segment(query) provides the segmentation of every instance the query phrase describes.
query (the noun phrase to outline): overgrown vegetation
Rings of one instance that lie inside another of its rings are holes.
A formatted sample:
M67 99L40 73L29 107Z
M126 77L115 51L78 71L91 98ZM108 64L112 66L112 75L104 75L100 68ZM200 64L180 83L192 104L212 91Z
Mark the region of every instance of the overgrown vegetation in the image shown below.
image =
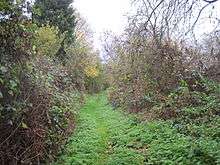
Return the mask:
M80 112L80 118L75 135L70 139L68 144L63 152L55 164L98 164L103 165L130 164L138 165L149 164L219 164L220 158L219 145L216 134L218 126L213 124L212 127L204 127L194 126L194 128L200 128L198 132L202 133L201 129L207 134L203 134L198 138L187 132L183 133L176 128L181 128L181 125L171 120L163 121L165 120L143 121L141 122L138 116L136 117L132 114L128 114L125 116L119 109L113 110L111 106L107 105L106 94L101 94L88 97L85 105ZM213 120L216 125L220 121ZM192 125L188 127L193 129ZM208 132L207 129L211 129Z
M185 35L192 32L197 20L193 20L192 16L195 11L191 11L195 3L200 3L193 1L188 2L182 1L163 1L156 3L157 1L144 1L136 1L138 8L137 13L131 18L125 33L121 36L107 35L105 48L108 56L108 62L106 66L110 86L109 95L109 100L114 107L121 107L126 111L138 113L141 119L149 121L148 125L145 131L149 133L145 138L140 140L146 141L147 148L146 163L151 164L219 164L219 132L220 93L219 76L219 33L218 28L207 37L205 37L201 45L208 44L211 37L213 41L208 48L200 46L188 41ZM188 18L190 23L195 21L194 25L185 31L181 29L181 23L184 19L186 25ZM182 14L187 9L190 14ZM181 41L175 38L179 36ZM183 5L185 9L182 10Z
M0 5L0 130L0 164L49 164L55 160L59 163L74 164L107 164L111 165L128 164L220 164L220 126L220 83L220 53L219 24L208 34L196 40L195 30L204 9L214 5L219 0L160 0L133 0L137 13L129 17L128 25L123 34L119 36L111 35L106 35L106 43L104 47L106 51L106 59L103 63L100 58L100 52L93 49L92 33L87 22L71 7L72 0L37 0L31 3L25 0L1 0ZM108 87L108 103L104 94L90 96L79 115L79 111L85 102L85 93L93 94L99 92ZM70 138L75 127L78 115L80 119L76 134ZM118 108L130 113L121 113ZM64 146L68 142L66 151ZM61 157L56 159L60 153Z
M0 164L44 164L54 159L73 131L75 127L75 123L78 111L84 102L84 95L87 91L96 92L102 88L91 89L89 79L95 84L95 80L101 72L97 66L100 61L97 54L95 62L88 60L88 58L93 57L94 52L92 48L83 50L83 54L80 54L76 51L69 51L73 45L76 49L80 49L87 44L75 40L78 36L75 19L76 15L73 9L69 6L72 1L43 1L39 0L32 4L25 1L4 1L0 3L0 36L1 40L0 59L0 158ZM90 73L84 69L87 67L95 68L96 74ZM48 13L51 9L57 14ZM75 64L76 57L80 63ZM85 42L88 39L84 37ZM86 62L84 56L87 56ZM78 43L82 44L79 47Z

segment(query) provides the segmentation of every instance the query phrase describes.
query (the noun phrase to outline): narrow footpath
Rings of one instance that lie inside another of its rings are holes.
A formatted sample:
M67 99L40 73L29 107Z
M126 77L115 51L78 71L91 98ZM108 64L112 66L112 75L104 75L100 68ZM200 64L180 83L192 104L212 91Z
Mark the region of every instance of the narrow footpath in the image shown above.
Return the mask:
M56 165L122 165L140 165L144 164L144 160L146 151L146 147L140 142L137 135L139 135L141 130L138 130L137 124L132 117L127 117L117 110L113 110L107 103L106 95L102 94L98 94L100 95L90 96L87 100L87 102L83 108L80 112L80 120L76 131L73 136L70 140L66 147L63 155L57 161Z

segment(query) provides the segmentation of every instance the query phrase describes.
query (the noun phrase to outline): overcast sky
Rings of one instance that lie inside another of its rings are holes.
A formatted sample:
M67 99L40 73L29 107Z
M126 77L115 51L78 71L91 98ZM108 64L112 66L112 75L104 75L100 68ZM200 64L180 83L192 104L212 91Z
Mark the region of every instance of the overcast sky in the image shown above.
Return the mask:
M100 44L99 39L102 32L107 31L111 31L117 34L123 33L122 32L126 24L127 20L125 15L130 11L130 0L75 0L74 3L74 7L78 9L82 16L87 20L91 27L94 32L94 36L95 46L100 49Z
M90 25L92 29L94 32L94 37L95 47L99 49L101 44L99 40L101 34L105 31L111 31L117 34L121 34L123 30L126 25L127 21L127 17L125 16L126 14L131 12L131 9L130 0L74 0L74 7L78 9L78 10L81 14L87 21ZM212 28L210 24L210 20L206 21L203 20L195 29L195 30L199 37L201 34L205 32L209 32ZM215 4L215 11L218 11L218 15L213 14L215 15L213 16L220 18L220 1L216 3ZM210 13L210 8L207 8L203 13L203 15Z

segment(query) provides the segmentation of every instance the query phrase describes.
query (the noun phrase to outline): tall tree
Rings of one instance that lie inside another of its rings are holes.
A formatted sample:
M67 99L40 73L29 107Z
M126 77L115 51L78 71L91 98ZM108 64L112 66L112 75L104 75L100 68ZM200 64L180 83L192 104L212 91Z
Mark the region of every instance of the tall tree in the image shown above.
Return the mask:
M76 23L75 19L74 10L71 6L72 1L74 0L36 0L34 7L33 18L39 25L45 24L49 24L49 25L58 27L61 34L65 33L65 36L63 42L61 43L61 47L58 52L57 55L63 59L65 59L65 57L66 53L64 48L66 43L68 45L73 42L74 38L74 31Z

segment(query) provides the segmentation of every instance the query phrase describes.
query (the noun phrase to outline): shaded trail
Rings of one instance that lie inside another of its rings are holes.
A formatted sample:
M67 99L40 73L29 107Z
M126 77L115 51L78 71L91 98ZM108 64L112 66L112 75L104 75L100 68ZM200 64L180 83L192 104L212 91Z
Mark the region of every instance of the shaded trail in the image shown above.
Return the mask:
M81 111L80 114L80 119L76 133L72 137L67 145L64 153L59 159L56 164L77 165L118 165L122 164L125 165L140 165L144 164L144 154L146 150L142 146L138 146L138 141L131 134L132 132L135 133L132 129L132 125L137 125L131 118L124 116L121 112L114 110L107 104L107 100L104 94L100 94L102 95L91 96L87 99L87 103Z

